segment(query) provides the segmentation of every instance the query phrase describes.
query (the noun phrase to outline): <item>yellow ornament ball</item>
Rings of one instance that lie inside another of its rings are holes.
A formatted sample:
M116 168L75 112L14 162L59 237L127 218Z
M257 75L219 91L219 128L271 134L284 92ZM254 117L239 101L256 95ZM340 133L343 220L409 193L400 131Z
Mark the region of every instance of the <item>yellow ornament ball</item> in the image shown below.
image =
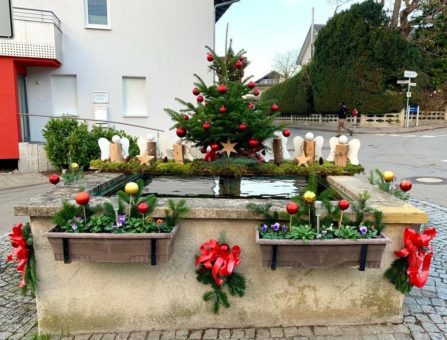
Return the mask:
M137 183L133 182L130 182L125 185L125 191L128 195L132 195L132 196L137 194L139 190L139 187Z
M386 182L388 183L394 180L395 176L393 172L391 171L386 171L383 173L383 177L385 181Z
M75 171L79 170L79 164L74 162L70 164L71 169Z
M314 192L310 191L306 191L303 195L303 199L305 202L309 204L314 202L316 199L316 194Z

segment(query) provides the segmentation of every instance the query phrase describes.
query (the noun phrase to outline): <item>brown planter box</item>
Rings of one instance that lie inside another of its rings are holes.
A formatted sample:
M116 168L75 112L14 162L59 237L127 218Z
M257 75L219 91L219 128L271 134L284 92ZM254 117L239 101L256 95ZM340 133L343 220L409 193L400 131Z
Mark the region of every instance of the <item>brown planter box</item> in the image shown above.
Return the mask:
M356 241L340 239L322 240L311 240L305 242L301 240L277 240L261 239L258 231L256 228L256 243L261 247L262 261L264 267L270 267L274 270L277 267L308 268L351 267L358 266L361 271L367 267L372 268L380 268L382 257L386 244L390 242L389 238L382 234L380 238L372 239L361 239Z
M174 239L179 229L176 225L170 233L111 234L109 233L70 233L53 231L58 227L53 228L45 234L47 236L53 250L54 256L56 261L63 261L68 264L72 261L95 262L115 262L150 263L153 265L168 262L173 253Z

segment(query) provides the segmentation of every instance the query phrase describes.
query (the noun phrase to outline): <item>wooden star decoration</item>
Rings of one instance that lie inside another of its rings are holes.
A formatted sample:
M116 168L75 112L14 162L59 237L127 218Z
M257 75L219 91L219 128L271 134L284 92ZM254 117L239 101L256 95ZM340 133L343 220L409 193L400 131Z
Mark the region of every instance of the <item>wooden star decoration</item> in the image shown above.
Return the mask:
M306 157L305 153L303 152L300 157L295 158L295 161L297 161L299 166L302 165L306 166L307 168L308 166L308 161L312 158L310 157Z
M154 159L154 156L149 156L146 154L147 155L137 156L137 158L140 162L140 165L148 164L150 161Z
M222 151L226 152L228 158L229 157L230 157L231 152L237 153L237 152L234 147L238 144L236 143L231 143L230 139L228 138L226 143L220 143L223 147Z

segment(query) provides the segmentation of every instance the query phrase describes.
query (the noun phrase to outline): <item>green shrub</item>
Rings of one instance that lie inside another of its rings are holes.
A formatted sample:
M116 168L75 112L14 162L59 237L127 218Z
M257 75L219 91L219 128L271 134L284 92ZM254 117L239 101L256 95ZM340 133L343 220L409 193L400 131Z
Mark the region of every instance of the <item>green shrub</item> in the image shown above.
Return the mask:
M48 159L54 166L59 168L70 163L69 144L68 138L72 132L78 128L78 121L71 118L54 118L48 122L43 130L43 135L46 141L45 149Z
M135 138L125 133L124 131L111 128L106 128L95 126L90 132L86 123L80 123L76 120L71 118L54 118L47 123L43 131L43 134L46 141L45 149L49 160L54 166L59 168L67 166L69 163L74 162L79 163L80 167L87 168L91 160L100 158L100 151L98 143L98 139L103 137L111 141L113 135L117 135L128 138L130 142L129 149L129 155L132 157L138 155L139 151Z

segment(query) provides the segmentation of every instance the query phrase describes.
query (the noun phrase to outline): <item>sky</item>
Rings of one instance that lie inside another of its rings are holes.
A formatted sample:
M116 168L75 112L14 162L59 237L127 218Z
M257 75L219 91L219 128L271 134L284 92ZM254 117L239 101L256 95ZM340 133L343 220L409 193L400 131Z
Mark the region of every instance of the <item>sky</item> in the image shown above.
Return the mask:
M335 7L326 0L242 0L232 5L216 24L216 49L218 54L223 54L225 43L225 34L227 23L229 24L229 36L233 41L234 50L246 49L246 55L251 62L246 71L246 75L254 75L255 81L272 70L272 62L276 54L285 52L292 49L300 50L311 24L312 8L315 7L315 24L325 24L329 18L333 16ZM349 8L353 2L341 8L341 10Z

